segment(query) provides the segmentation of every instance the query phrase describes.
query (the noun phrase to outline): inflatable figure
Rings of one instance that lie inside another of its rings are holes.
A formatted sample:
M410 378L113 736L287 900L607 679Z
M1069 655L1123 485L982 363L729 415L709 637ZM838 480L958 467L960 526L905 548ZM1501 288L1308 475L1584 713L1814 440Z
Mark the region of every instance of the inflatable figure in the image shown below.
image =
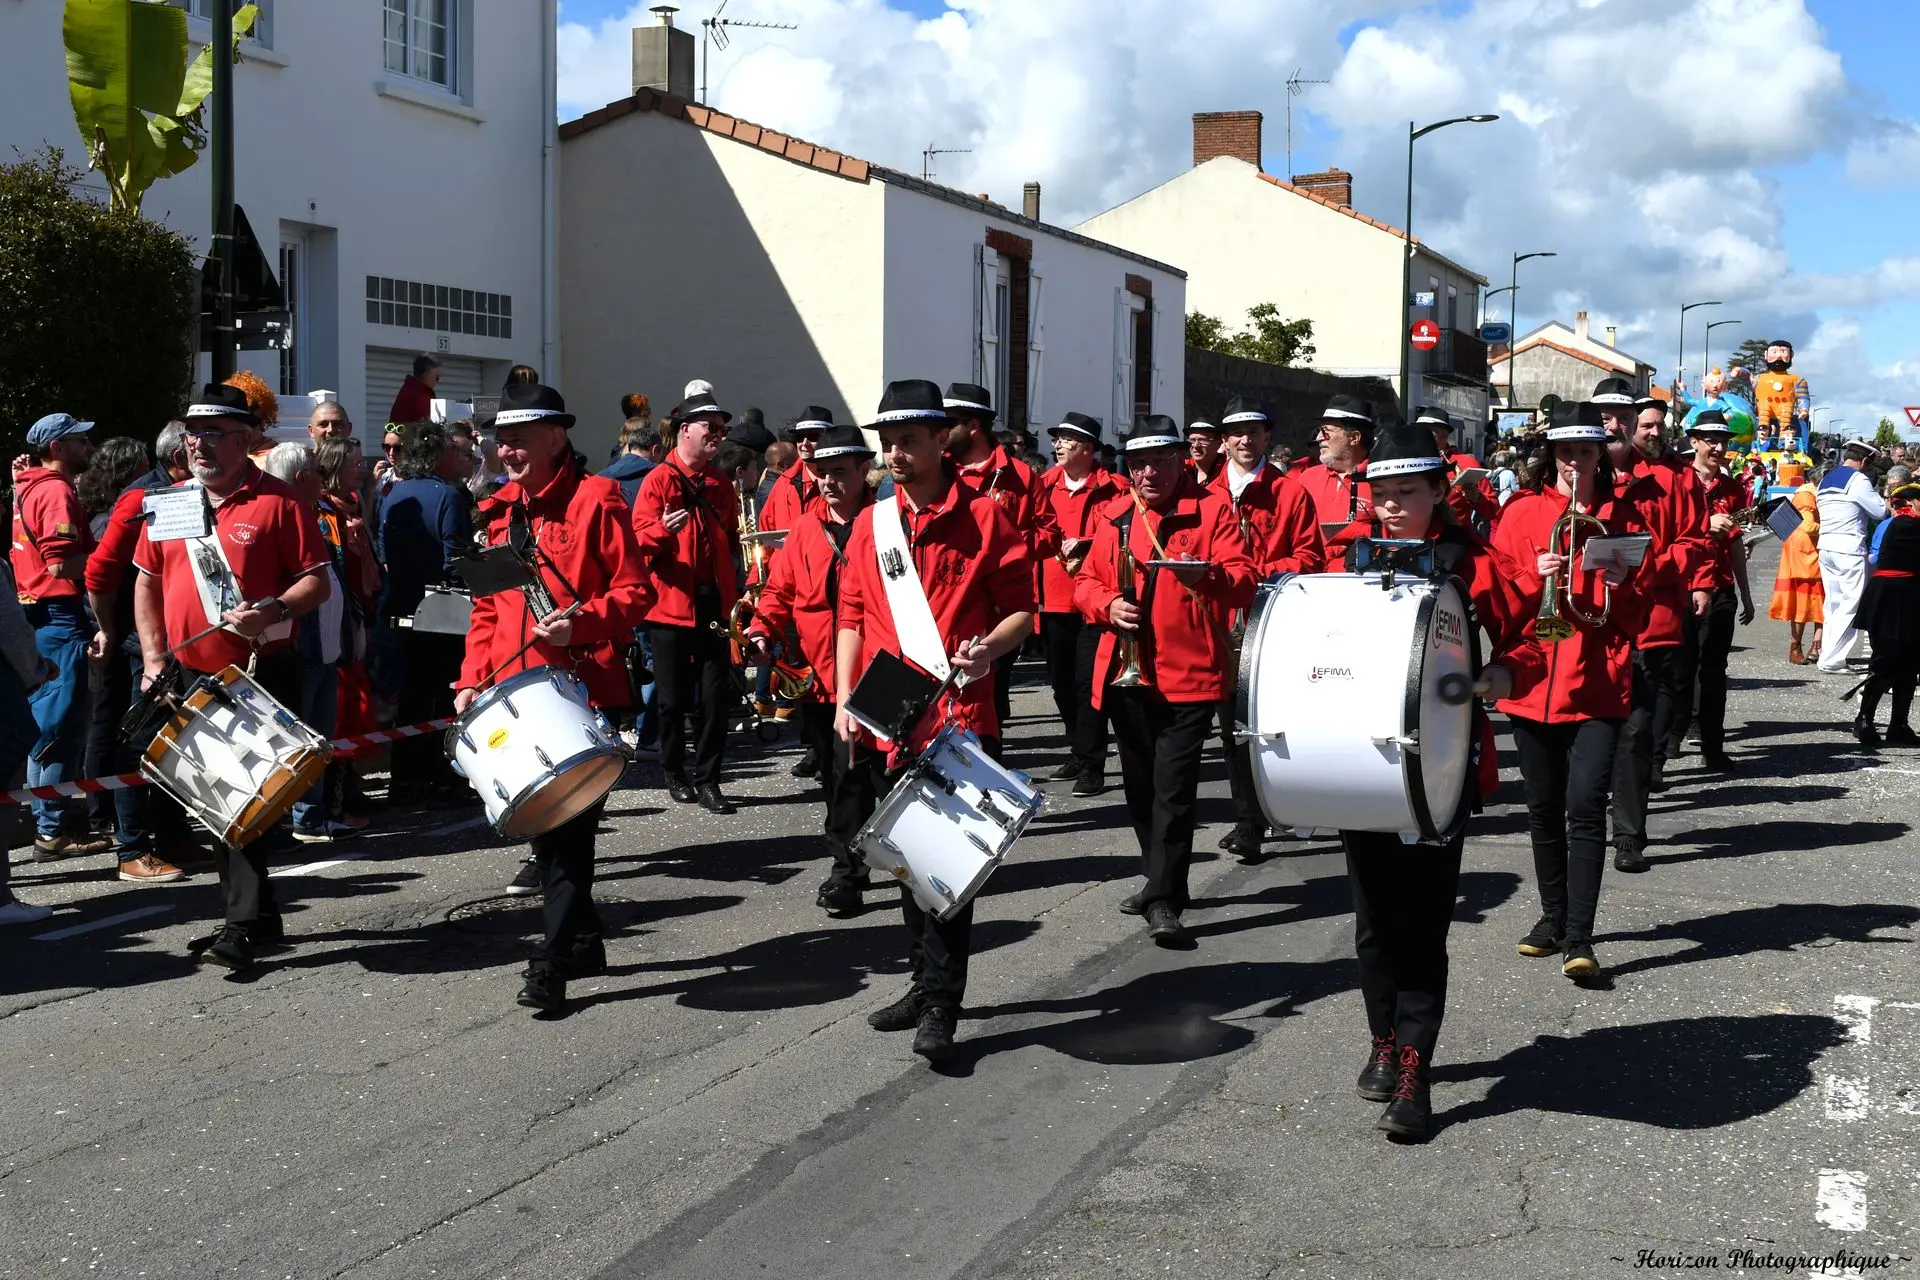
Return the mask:
M1809 393L1805 379L1791 372L1794 350L1792 344L1784 340L1773 340L1764 350L1765 370L1754 372L1755 417L1763 436L1798 443L1808 415Z
M1692 406L1683 421L1683 428L1690 428L1700 414L1709 409L1721 411L1732 433L1734 446L1741 450L1751 447L1755 434L1755 416L1751 402L1740 392L1728 389L1728 380L1720 368L1714 367L1702 380L1703 401Z

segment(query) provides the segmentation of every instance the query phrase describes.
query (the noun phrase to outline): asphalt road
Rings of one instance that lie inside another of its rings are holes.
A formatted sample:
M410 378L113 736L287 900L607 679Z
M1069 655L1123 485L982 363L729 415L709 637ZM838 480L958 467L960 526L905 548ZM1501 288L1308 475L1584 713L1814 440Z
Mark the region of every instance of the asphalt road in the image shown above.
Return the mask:
M1606 878L1597 947L1612 989L1582 990L1511 946L1538 913L1521 810L1497 804L1473 828L1452 941L1453 987L1433 1096L1443 1127L1425 1147L1388 1144L1351 1088L1366 1049L1342 860L1329 842L1276 841L1257 867L1210 854L1195 869L1194 950L1160 951L1117 908L1136 866L1118 797L1055 798L983 898L962 1054L937 1073L863 1019L904 989L903 935L888 894L856 921L832 922L816 910L818 803L786 773L792 750L740 746L734 790L756 802L726 820L671 804L643 764L615 795L599 852L612 972L575 988L572 1015L547 1022L512 1004L536 909L500 894L518 857L466 812L394 820L356 844L308 850L279 882L297 944L242 981L193 965L184 946L216 912L210 871L174 887L121 886L100 863L13 868L22 896L59 907L53 920L0 936L0 1275L14 1276L1259 1277L1529 1277L1661 1274L1708 1254L1724 1274L1820 1274L1765 1265L1765 1254L1892 1256L1891 1274L1920 1274L1920 923L1919 751L1865 756L1842 731L1841 679L1786 665L1784 627L1761 620L1740 633L1732 711L1737 777L1704 776L1690 754L1655 803L1650 873ZM1060 758L1037 687L1017 694L1013 762L1038 773ZM1223 770L1207 771L1204 848L1224 833Z

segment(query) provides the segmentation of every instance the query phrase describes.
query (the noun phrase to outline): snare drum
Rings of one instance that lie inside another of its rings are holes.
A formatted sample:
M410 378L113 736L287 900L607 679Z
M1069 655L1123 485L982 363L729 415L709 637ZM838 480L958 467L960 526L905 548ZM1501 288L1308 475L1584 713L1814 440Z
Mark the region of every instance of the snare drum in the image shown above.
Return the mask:
M475 788L495 829L503 836L520 839L551 831L600 802L620 779L628 761L627 749L606 716L591 705L585 685L558 667L542 666L523 671L480 694L446 735L446 751L456 769Z
M869 866L889 872L905 885L922 908L944 921L950 918L975 896L1045 800L1025 775L1005 768L989 757L976 734L951 724L939 732L879 805L853 842Z
M1380 831L1429 842L1445 839L1465 820L1474 741L1472 684L1475 662L1466 595L1456 578L1399 578L1389 586L1379 573L1295 575L1261 587L1249 616L1236 703L1238 748L1249 752L1256 793L1268 821L1278 828Z
M218 674L197 678L175 702L172 718L162 725L138 763L141 773L169 794L230 848L241 848L269 830L320 779L332 755L328 741L296 717L237 667L229 666Z

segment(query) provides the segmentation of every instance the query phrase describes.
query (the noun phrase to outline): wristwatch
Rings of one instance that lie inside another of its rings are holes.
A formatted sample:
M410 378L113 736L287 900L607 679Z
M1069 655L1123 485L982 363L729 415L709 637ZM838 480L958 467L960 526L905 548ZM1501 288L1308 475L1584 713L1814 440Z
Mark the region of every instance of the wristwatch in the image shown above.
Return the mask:
M277 606L279 613L278 621L285 622L291 618L291 608L282 598L275 596L262 601L259 607L264 608L270 605Z

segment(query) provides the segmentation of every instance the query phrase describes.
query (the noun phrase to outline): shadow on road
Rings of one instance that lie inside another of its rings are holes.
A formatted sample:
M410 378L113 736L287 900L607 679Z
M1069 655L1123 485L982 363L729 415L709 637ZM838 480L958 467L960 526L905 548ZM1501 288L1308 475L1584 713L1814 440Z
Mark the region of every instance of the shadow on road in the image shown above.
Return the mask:
M1740 910L1659 925L1634 933L1609 933L1596 940L1603 943L1687 941L1695 945L1674 953L1641 957L1609 967L1615 977L1682 964L1716 960L1764 952L1786 952L1841 943L1914 944L1914 939L1875 936L1881 929L1907 929L1920 921L1920 907L1885 904L1782 904Z
M1448 1110L1437 1117L1444 1128L1522 1111L1539 1111L1635 1122L1668 1129L1693 1130L1721 1127L1773 1112L1814 1083L1813 1065L1844 1038L1844 1028L1831 1017L1801 1015L1768 1015L1748 1017L1710 1016L1595 1029L1575 1037L1545 1036L1494 1061L1436 1066L1432 1076L1437 1083L1495 1078L1487 1097Z
M1900 838L1912 830L1908 824L1896 822L1819 822L1783 820L1715 827L1697 827L1675 838L1694 846L1685 850L1648 856L1654 866L1782 852L1819 853L1839 846L1875 844Z
M720 840L645 853L597 858L596 883L615 883L653 875L711 881L748 880L767 885L780 884L802 873L807 863L824 862L826 855L819 835L796 835L753 839Z

